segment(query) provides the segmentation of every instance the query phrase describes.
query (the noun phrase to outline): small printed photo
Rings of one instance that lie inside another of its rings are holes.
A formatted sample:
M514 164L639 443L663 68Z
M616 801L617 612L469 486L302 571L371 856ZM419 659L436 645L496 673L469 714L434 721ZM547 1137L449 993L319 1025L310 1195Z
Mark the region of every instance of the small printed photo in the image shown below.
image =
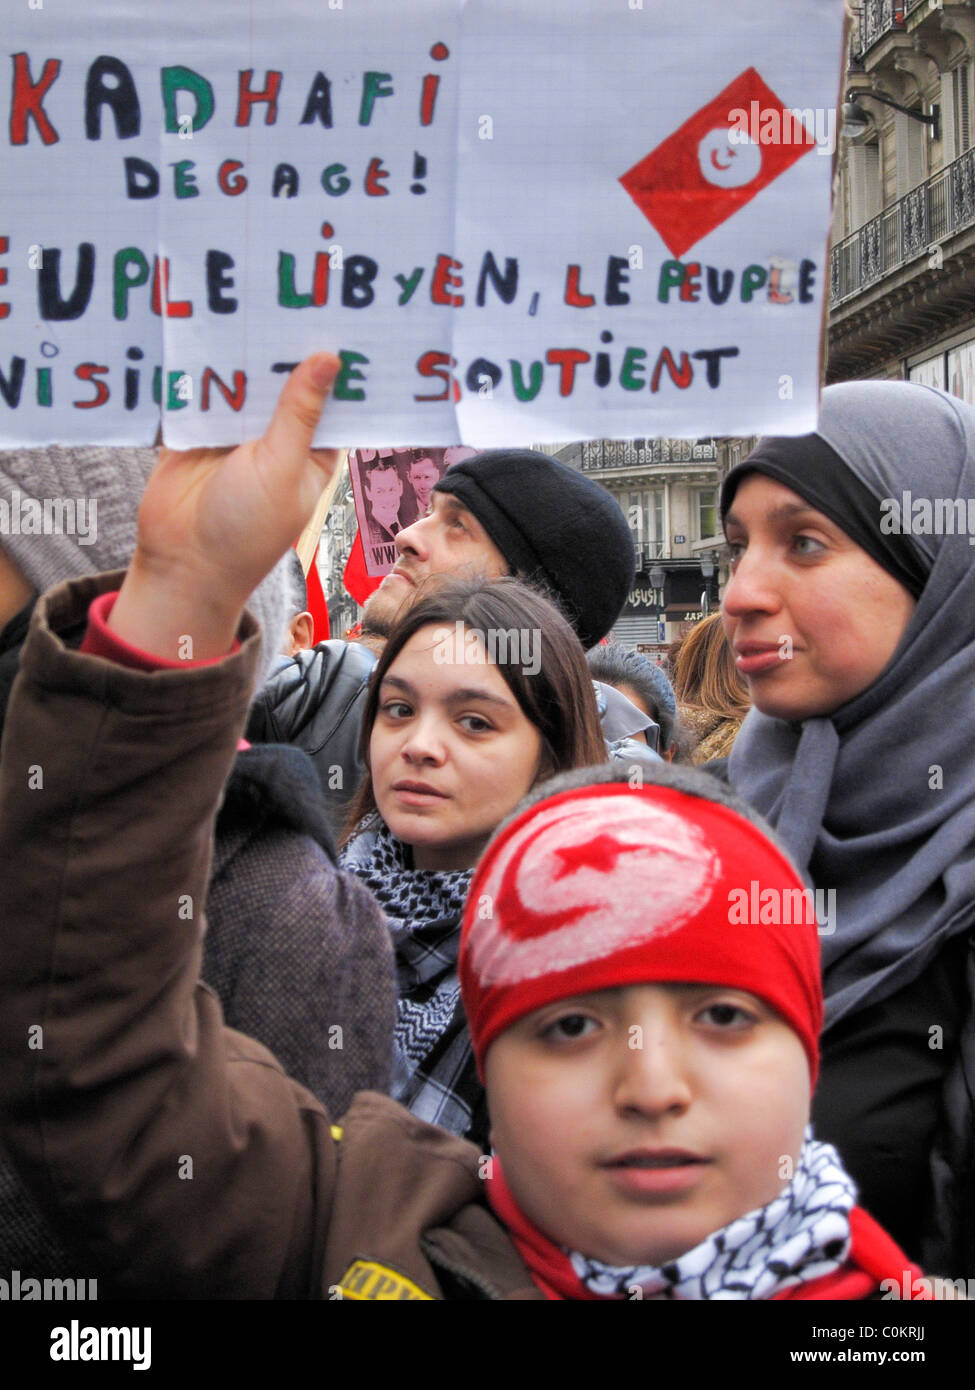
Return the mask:
M349 464L359 531L362 538L367 574L371 576L386 575L397 560L396 536L428 512L434 487L451 465L478 452L469 446L452 446L447 448L419 447L349 451Z

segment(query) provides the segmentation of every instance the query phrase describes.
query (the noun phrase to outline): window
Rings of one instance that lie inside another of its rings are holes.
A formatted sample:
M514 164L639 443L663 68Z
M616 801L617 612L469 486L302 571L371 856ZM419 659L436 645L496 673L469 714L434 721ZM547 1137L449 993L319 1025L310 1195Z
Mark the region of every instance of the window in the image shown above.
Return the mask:
M948 388L951 393L971 404L975 398L975 342L968 342L948 352L947 357Z
M716 535L716 488L697 491L697 506L698 528L697 539L705 539Z
M928 175L928 146L931 136L931 127L911 118L904 113L896 112L894 123L894 133L896 176L896 194L899 199L925 181Z
M970 62L964 62L952 72L952 100L953 122L955 137L955 157L959 156L971 146L971 123L970 108L971 66Z
M648 497L649 539L658 546L657 555L664 554L664 489L655 489L650 491Z
M940 353L910 367L908 377L910 381L922 385L931 386L941 390L946 389L945 372L945 353Z
M880 154L879 143L875 141L867 144L849 144L847 158L847 172L849 195L848 208L851 233L857 230L881 212L881 195Z
M645 518L642 496L638 493L624 491L616 494L616 499L622 511L638 554L645 539Z
M664 492L662 488L639 492L621 492L618 496L618 501L639 551L641 560L658 558L664 554Z

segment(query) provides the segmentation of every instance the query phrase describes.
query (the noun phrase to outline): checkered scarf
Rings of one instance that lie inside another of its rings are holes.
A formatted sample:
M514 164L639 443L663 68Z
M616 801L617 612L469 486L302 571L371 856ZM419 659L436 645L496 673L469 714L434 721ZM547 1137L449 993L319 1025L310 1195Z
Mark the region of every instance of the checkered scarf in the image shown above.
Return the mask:
M574 1251L569 1257L576 1276L591 1293L601 1297L640 1297L646 1299L765 1299L801 1283L811 1282L839 1270L850 1251L850 1213L856 1201L856 1189L832 1146L813 1140L811 1128L807 1133L794 1176L782 1193L763 1207L738 1218L688 1252L658 1268L646 1266L615 1268Z
M495 1155L486 1191L492 1209L507 1228L535 1280L551 1299L754 1300L775 1298L838 1273L851 1253L851 1216L856 1198L856 1189L833 1147L816 1141L808 1128L794 1176L781 1193L767 1204L736 1219L692 1249L662 1266L613 1267L586 1255L558 1247L521 1212L505 1182L500 1159Z
M471 1129L476 1111L483 1111L483 1089L477 1075L457 974L461 916L473 871L417 871L408 866L408 851L378 818L365 823L339 856L342 865L366 882L387 916L395 948L399 997L394 1035L392 1095L418 1117L478 1142L486 1138Z

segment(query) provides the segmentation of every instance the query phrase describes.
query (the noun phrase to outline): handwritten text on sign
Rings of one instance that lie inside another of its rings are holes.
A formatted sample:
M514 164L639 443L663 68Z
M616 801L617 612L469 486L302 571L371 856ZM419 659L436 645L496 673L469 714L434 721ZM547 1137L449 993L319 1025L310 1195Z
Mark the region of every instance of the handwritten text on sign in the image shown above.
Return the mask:
M805 431L814 425L843 0L783 0L771 16L763 0L740 0L731 23L724 0L699 0L690 43L686 16L674 5L541 0L528 9L514 0L324 3L290 0L251 9L243 26L236 5L171 0L159 19L134 0L95 0L68 16L26 6L8 21L7 126L0 133L0 445L55 442L149 443L160 421L169 444L230 444L263 428L289 366L317 348L338 351L343 364L319 442L391 446L420 436L435 445L577 438Z

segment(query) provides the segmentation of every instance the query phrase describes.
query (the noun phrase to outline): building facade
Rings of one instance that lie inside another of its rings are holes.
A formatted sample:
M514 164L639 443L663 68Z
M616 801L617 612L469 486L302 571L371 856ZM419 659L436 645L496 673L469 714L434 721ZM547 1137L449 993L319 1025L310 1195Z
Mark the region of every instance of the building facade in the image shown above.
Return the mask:
M828 382L873 377L901 378L941 387L975 404L975 5L937 0L866 0L854 14L845 95L867 117L841 141L830 270Z
M718 604L723 574L723 544L717 512L718 479L739 456L747 441L664 439L646 439L619 441L598 440L568 445L537 444L532 445L595 479L614 496L630 526L638 559L636 581L613 631L616 641L657 655Z

